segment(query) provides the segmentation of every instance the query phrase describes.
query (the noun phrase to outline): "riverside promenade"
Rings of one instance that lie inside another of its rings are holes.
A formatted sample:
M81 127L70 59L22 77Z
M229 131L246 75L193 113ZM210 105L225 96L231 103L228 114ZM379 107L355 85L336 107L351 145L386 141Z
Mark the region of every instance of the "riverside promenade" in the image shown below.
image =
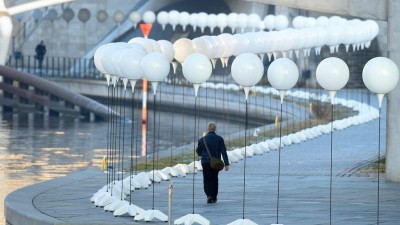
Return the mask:
M199 214L208 219L212 225L227 224L243 217L259 224L273 224L278 222L282 224L307 225L330 224L330 133L316 138L281 148L281 166L279 212L277 210L278 150L273 150L262 155L257 155L247 158L246 163L245 203L243 209L243 182L244 160L232 164L229 172L222 171L220 175L220 190L217 204L207 205L202 186L202 172L195 174L194 197L194 213ZM5 216L8 224L15 225L45 225L49 224L68 225L169 224L156 220L151 222L135 221L133 217L126 216L114 217L111 212L106 212L101 208L95 207L90 201L90 197L106 183L105 175L97 169L76 172L64 177L26 187L12 193L5 199ZM378 184L376 175L358 176L352 173L358 168L376 159L378 150L378 119L369 122L333 132L333 158L332 203L331 214L332 224L345 225L362 225L377 224L377 216ZM155 208L166 214L168 213L168 184L173 182L172 210L171 225L176 219L193 212L193 174L187 174L186 177L180 177L154 184L154 191ZM400 218L400 183L387 183L381 177L379 194L380 224L391 225L398 225ZM152 209L153 187L147 189L135 190L132 194L132 202L145 210ZM384 142L386 117L383 111L381 132L382 144L381 149L385 149Z

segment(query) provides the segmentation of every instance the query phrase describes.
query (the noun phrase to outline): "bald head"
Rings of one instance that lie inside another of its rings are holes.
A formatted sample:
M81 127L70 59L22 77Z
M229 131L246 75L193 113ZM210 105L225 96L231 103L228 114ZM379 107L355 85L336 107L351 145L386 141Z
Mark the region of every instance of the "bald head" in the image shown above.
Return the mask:
M208 125L208 132L215 132L216 130L216 124L213 122L209 122Z

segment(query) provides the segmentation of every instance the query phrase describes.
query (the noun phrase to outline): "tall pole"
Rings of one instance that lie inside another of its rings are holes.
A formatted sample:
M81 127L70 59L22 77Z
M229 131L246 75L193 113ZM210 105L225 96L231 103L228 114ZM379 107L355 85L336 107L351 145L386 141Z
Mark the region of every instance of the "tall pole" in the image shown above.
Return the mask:
M400 182L400 150L397 148L400 144L400 139L397 137L400 132L400 118L398 114L400 107L398 103L400 100L400 87L398 84L397 87L387 94L387 117L386 124L387 128L386 137L386 170L385 175L386 181L396 182ZM398 22L398 13L400 9L400 1L396 0L388 0L388 31L387 36L388 43L387 47L388 51L388 57L395 62L397 66L400 66L400 44L398 41L398 32L396 32L400 29L400 25Z

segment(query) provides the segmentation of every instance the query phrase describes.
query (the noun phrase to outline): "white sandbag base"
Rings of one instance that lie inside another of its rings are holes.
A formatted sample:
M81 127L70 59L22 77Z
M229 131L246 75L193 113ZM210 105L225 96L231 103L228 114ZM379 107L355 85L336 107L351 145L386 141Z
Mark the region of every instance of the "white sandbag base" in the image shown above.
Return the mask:
M182 224L187 225L191 225L195 223L203 225L210 225L210 221L198 214L188 214L174 221L174 223L175 225Z

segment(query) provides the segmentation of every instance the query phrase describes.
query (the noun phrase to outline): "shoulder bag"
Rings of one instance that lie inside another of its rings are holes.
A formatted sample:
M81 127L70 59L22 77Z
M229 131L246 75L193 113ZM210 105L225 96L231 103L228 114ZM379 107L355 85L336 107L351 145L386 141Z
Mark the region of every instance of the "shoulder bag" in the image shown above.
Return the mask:
M203 141L207 150L208 153L210 157L210 166L213 170L220 171L224 168L225 164L224 163L221 159L214 157L211 155L207 145L204 137L203 136Z

